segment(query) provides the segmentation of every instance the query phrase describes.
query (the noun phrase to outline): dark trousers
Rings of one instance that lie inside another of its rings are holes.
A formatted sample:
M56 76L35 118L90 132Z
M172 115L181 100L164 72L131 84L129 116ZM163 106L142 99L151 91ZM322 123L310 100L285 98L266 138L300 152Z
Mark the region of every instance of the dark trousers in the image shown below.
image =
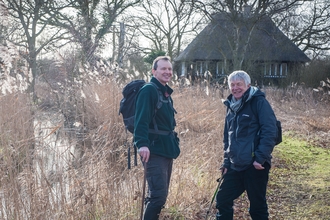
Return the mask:
M144 164L147 170L146 175L148 186L148 192L145 201L144 220L158 220L162 208L165 204L168 194L169 187L172 170L173 159L171 159L156 155L150 155L148 163Z
M233 220L233 201L237 198L246 190L248 198L250 202L250 206L249 211L250 215L253 220L267 220L269 215L268 210L266 199L266 192L269 175L270 165L267 163L264 164L265 170L256 170L253 165L248 169L244 171L236 171L230 168L229 168L224 176L224 178L217 195L216 200L216 208L218 209L217 220Z

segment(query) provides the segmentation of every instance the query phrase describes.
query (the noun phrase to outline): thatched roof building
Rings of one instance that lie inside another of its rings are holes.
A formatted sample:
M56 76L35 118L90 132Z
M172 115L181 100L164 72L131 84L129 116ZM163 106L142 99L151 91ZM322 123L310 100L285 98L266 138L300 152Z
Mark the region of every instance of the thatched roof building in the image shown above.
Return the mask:
M228 74L235 69L244 69L257 78L262 77L270 77L283 78L298 65L304 64L310 60L294 43L279 30L271 19L266 16L252 17L239 14L235 17L227 13L220 13L213 16L212 21L203 30L184 50L175 60L180 75L185 75L190 74L194 75L203 74L207 72L214 77Z

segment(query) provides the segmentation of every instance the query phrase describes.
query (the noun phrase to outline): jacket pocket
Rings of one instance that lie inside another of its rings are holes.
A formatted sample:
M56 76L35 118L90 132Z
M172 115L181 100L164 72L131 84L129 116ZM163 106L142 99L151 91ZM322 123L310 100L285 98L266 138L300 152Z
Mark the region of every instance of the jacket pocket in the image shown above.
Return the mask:
M250 125L252 120L251 117L247 116L244 116L244 114L237 119L239 119L237 125L237 131L236 136L239 138L243 138L248 137L249 133Z

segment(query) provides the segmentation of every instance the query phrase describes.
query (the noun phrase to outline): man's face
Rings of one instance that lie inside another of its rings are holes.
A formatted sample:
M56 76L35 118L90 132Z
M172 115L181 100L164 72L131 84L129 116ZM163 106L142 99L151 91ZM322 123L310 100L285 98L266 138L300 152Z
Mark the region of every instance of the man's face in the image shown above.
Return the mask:
M160 83L164 85L168 83L171 79L173 74L172 69L172 65L170 61L163 60L159 60L157 63L157 68L156 70L152 69L152 72L154 76Z
M248 89L250 87L250 83L249 85L246 85L244 80L235 80L237 81L232 81L230 84L230 89L232 94L235 98L237 100L241 99L243 95Z

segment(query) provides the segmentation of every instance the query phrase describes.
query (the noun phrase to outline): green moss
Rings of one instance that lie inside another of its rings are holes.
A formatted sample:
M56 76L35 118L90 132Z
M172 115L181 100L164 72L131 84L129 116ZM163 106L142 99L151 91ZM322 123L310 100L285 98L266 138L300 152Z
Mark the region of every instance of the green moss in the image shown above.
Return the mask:
M314 178L317 178L326 174L330 174L330 169L328 169L329 162L329 158L330 150L310 145L306 142L291 138L285 138L282 144L274 148L274 155L279 157L283 160L286 161L292 165L297 168L305 168L306 172L304 174Z
M275 163L274 168L271 173L270 187L270 196L281 193L283 196L281 209L287 209L288 216L290 216L294 219L303 219L307 217L325 216L330 214L329 207L330 205L327 198L330 198L330 181L329 156L330 150L310 145L309 143L291 137L285 136L283 143L275 147L273 154ZM290 204L297 204L294 206L290 206ZM277 204L273 206L279 206Z

